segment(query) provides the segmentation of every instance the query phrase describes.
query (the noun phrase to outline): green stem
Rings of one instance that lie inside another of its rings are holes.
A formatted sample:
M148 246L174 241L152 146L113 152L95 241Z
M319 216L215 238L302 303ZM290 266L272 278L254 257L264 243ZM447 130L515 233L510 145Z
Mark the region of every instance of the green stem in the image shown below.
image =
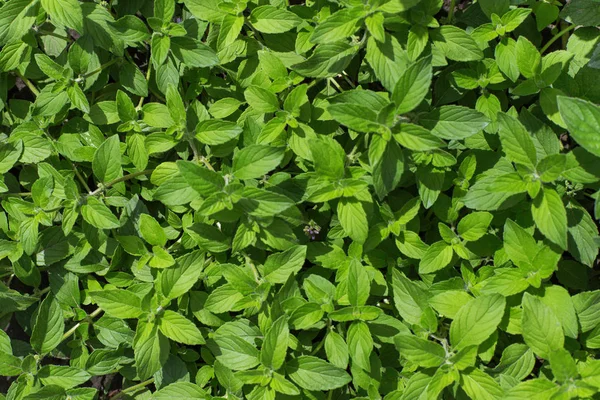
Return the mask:
M73 163L73 168L76 175L78 179L84 187L85 189L88 193L92 191L91 190L84 178L79 171L76 165L74 164Z
M70 329L66 332L64 334L61 341L63 341L72 336L81 325L81 322L79 322L76 324ZM102 311L101 307L95 310L95 311L88 315L87 319L90 320L94 318L102 312Z
M95 196L99 194L113 186L117 184L134 178L139 176L151 174L155 169L147 169L147 170L135 172L109 182L106 184L98 188L94 191L89 193L89 196Z
M123 395L129 393L137 391L139 389L141 389L154 382L154 378L151 378L147 380L135 385L128 387L124 389L120 392L110 398L111 400L115 400L119 398Z
M32 195L32 193L31 192L13 193L7 192L9 193L0 193L0 197L28 197Z
M450 7L448 13L448 22L450 23L453 21L455 8L456 8L456 0L452 0L450 4Z
M114 64L120 59L116 58L115 58L102 65L96 69L81 76L80 78L84 79L94 75L101 72L106 68Z
M17 72L17 76L23 81L33 94L37 97L40 93L40 92L30 80L22 75L21 73Z
M556 41L571 30L575 29L576 25L573 24L562 30L552 37L540 51L541 55L542 54Z
M146 74L145 79L146 77L146 81L149 81L150 79L152 64L153 63L149 60ZM146 99L142 96L141 96L137 106L138 110L139 109L142 107L144 99Z

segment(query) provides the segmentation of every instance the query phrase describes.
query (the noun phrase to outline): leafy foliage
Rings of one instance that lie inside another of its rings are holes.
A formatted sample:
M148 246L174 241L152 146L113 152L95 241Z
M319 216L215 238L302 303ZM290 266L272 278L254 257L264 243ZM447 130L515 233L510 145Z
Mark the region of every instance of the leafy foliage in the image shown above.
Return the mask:
M0 2L0 301L0 374L8 379L2 399L285 399L600 399L600 285L598 279L600 193L600 1L484 0L473 1L411 0L110 0L5 0Z

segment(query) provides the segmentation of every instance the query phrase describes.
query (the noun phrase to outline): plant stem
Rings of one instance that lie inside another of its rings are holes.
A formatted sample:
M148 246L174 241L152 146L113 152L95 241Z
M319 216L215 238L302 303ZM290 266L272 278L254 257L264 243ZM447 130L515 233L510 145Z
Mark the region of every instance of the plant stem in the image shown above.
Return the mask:
M150 79L152 64L152 63L149 59L148 61L148 65L145 78L146 78L146 81L149 81ZM142 107L145 97L141 96L137 106L138 109Z
M98 188L94 191L89 193L89 196L95 196L99 194L113 186L117 184L134 178L139 176L151 174L155 169L147 169L147 170L135 172L109 182L105 185Z
M31 192L27 192L15 193L7 192L9 193L0 193L0 197L27 197L31 196Z
M542 54L557 40L570 31L574 29L575 29L576 25L573 24L565 28L552 37L540 51L541 55Z
M114 64L119 60L118 58L114 58L106 63L97 68L97 69L87 73L80 77L84 79L94 75L101 72L106 68Z
M30 80L18 72L17 71L17 76L23 81L33 94L37 97L40 93L40 92Z
M143 388L148 385L153 383L155 378L151 378L147 380L133 386L128 387L124 389L120 392L110 398L111 400L115 400L119 398L124 394L125 394L137 391L139 389Z
M448 22L450 23L453 21L455 8L456 8L456 0L451 0L451 1L448 13Z
M215 171L214 169L205 156L200 156L199 160L204 164L206 168L214 172Z
M64 334L61 341L65 340L74 334L77 329L81 326L81 322L79 322L66 332ZM102 308L98 308L90 314L88 315L87 319L92 319L94 318L102 312Z
M88 193L92 191L91 190L89 186L79 171L76 165L74 164L73 163L73 168L76 175L79 181L81 182L85 189Z

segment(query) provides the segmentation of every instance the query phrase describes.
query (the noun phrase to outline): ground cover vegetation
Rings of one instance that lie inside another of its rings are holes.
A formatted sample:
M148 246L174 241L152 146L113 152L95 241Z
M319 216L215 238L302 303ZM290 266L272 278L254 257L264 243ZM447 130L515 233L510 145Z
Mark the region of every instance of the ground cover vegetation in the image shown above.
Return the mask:
M109 0L9 0L0 2L0 323L1 398L10 400L175 399L525 399L598 399L600 391L600 292L598 264L600 197L600 8L599 0L451 0Z

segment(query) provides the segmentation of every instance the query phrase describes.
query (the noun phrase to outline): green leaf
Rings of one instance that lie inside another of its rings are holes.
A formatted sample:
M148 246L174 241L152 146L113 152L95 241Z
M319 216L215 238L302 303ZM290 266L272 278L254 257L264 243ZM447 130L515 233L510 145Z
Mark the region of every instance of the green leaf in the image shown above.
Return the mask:
M434 135L444 139L464 139L474 135L486 127L491 122L485 115L475 110L466 107L453 105L451 106L444 106L437 108L425 115L419 118L419 122Z
M223 144L238 137L242 132L242 128L236 124L231 122L218 120L207 120L199 123L196 128L196 136L200 142L210 145L216 145Z
M461 373L460 385L469 397L475 399L498 399L503 398L503 390L497 382L491 376L476 368L469 368Z
M325 43L330 43L342 40L348 37L354 33L365 15L364 10L359 7L355 7L355 8L343 9L332 14L322 22L318 24L310 38L311 42L320 44Z
M81 213L84 220L94 227L101 229L115 229L120 227L120 223L116 216L111 212L109 208L98 199L94 197L88 197L87 204L83 205L81 209Z
M81 369L73 367L67 366L46 365L38 371L38 376L43 384L47 386L50 385L56 385L65 389L69 389L87 382L92 377L89 373Z
M257 86L250 86L244 91L244 96L248 104L257 111L265 113L275 112L275 111L279 110L279 101L276 95L270 91L261 87Z
M403 114L413 110L420 104L429 92L432 78L432 57L428 56L417 61L410 66L398 80L395 87L391 99L397 105L396 113Z
M448 59L456 61L475 61L483 59L483 53L473 38L463 30L455 26L449 25L445 25L436 29L431 32L431 37L434 43Z
M260 354L260 358L262 365L273 370L278 370L284 363L286 357L289 335L289 330L287 321L288 317L284 315L279 318L275 321L273 323L266 333Z
M216 53L207 45L197 40L187 37L181 36L183 37L175 37L171 38L170 48L172 52L178 59L189 67L200 68L206 68L219 64L219 59Z
M227 367L233 370L247 370L254 367L259 364L259 351L249 343L240 337L231 335L220 335L214 338L214 341L216 345L214 353L218 361Z
M310 152L313 160L315 170L319 175L333 179L339 179L344 176L346 153L339 143L334 139L330 137L320 137L316 139L309 141Z
M181 381L171 383L152 394L151 400L167 400L175 398L182 399L206 399L210 398L208 394L197 385L189 382Z
M204 344L205 342L203 337L200 331L195 324L177 312L169 310L165 310L158 320L158 325L161 332L168 338L176 342L191 345Z
M267 280L272 283L283 283L287 281L290 275L298 273L304 264L306 258L307 246L295 246L283 252L272 254L267 258L263 268L263 274Z
M383 199L389 193L395 189L399 184L405 169L405 163L404 154L396 142L392 141L386 142L381 136L373 136L369 149L369 159L372 169L373 185L378 198Z
M474 298L462 307L457 314L451 324L450 329L450 341L455 348L460 349L473 345L479 345L489 338L496 330L504 314L506 303L505 299L501 295L495 294L484 295Z
M457 227L458 234L466 241L475 241L481 238L486 233L493 218L493 215L487 212L473 212L460 221Z
M358 48L349 44L344 41L328 44L322 44L317 47L309 58L302 62L292 65L291 69L304 76L316 78L323 78L335 76L346 68L356 53Z
M291 360L286 365L286 370L290 378L297 384L304 389L318 391L332 390L343 386L351 381L351 376L344 370L316 357L310 356L302 356Z
M78 0L41 0L41 4L45 11L49 14L51 21L56 22L60 26L75 29L78 33L82 34L84 33L83 18L82 10Z
M522 324L524 341L538 356L547 359L552 352L562 348L564 341L564 336L560 322L550 307L546 305L539 299L525 292L522 303L523 309Z
M343 198L338 204L337 210L340 223L346 234L355 241L359 243L364 243L367 239L369 227L367 215L363 205L360 201L353 199L349 199Z
M569 131L572 136L584 149L600 158L600 139L597 134L600 128L600 107L590 102L580 99L560 96L557 98L560 114Z
M347 330L347 342L349 353L354 365L358 366L364 370L369 372L371 371L370 356L373 351L373 340L367 324L362 321L354 321Z
M122 289L109 290L93 291L89 293L95 303L105 312L109 315L118 318L137 318L144 312L141 308L141 303L140 298L130 291Z
M394 337L394 341L396 346L402 357L403 357L415 364L426 368L439 366L445 361L446 353L441 345L412 335L401 334Z
M267 145L252 145L242 149L234 155L233 162L233 172L236 177L240 179L244 179L259 178L275 168L279 165L283 158L284 152L282 148L266 146Z
M199 251L194 251L177 258L174 266L163 271L160 277L160 286L162 293L166 298L173 299L180 297L189 291L198 280L202 273L204 258L203 253Z
M133 341L133 345L137 374L140 379L147 379L159 370L166 362L169 355L170 346L169 341L159 330L157 325L153 323L143 321L139 321L138 324L135 337Z
M546 400L553 398L555 394L559 391L560 387L546 378L535 378L520 383L508 390L504 398L511 400L520 400L533 397Z
M452 260L454 253L451 246L441 240L431 245L425 252L419 264L419 273L424 274L432 273L442 269L449 265Z
M148 214L141 214L139 219L140 227L140 232L145 241L154 246L165 246L167 241L167 237L163 229L157 221L153 217Z
M532 204L531 212L537 227L544 235L554 243L558 245L563 249L567 250L567 215L566 210L561 198L555 190L545 187L537 195Z
M533 140L523 125L515 118L503 113L498 113L499 130L499 134L503 149L509 159L515 163L533 167L537 164L537 156Z
M216 172L204 168L192 162L179 160L177 162L177 166L182 176L185 180L196 192L205 197L209 196L217 191L221 191L225 187L225 182L222 176Z
M292 12L269 5L264 5L253 9L250 15L250 21L255 28L260 32L271 34L284 33L294 28L302 23L302 19Z
M343 103L333 104L328 107L328 111L335 120L355 131L362 132L374 132L380 131L385 128L377 121L377 114L373 111L357 104Z
M62 309L56 300L53 295L48 295L40 304L31 335L30 343L34 350L41 355L46 354L53 350L61 343L65 326Z
M94 155L92 166L94 174L99 181L105 183L113 180L122 176L120 143L118 135L113 135L107 139L99 146Z

